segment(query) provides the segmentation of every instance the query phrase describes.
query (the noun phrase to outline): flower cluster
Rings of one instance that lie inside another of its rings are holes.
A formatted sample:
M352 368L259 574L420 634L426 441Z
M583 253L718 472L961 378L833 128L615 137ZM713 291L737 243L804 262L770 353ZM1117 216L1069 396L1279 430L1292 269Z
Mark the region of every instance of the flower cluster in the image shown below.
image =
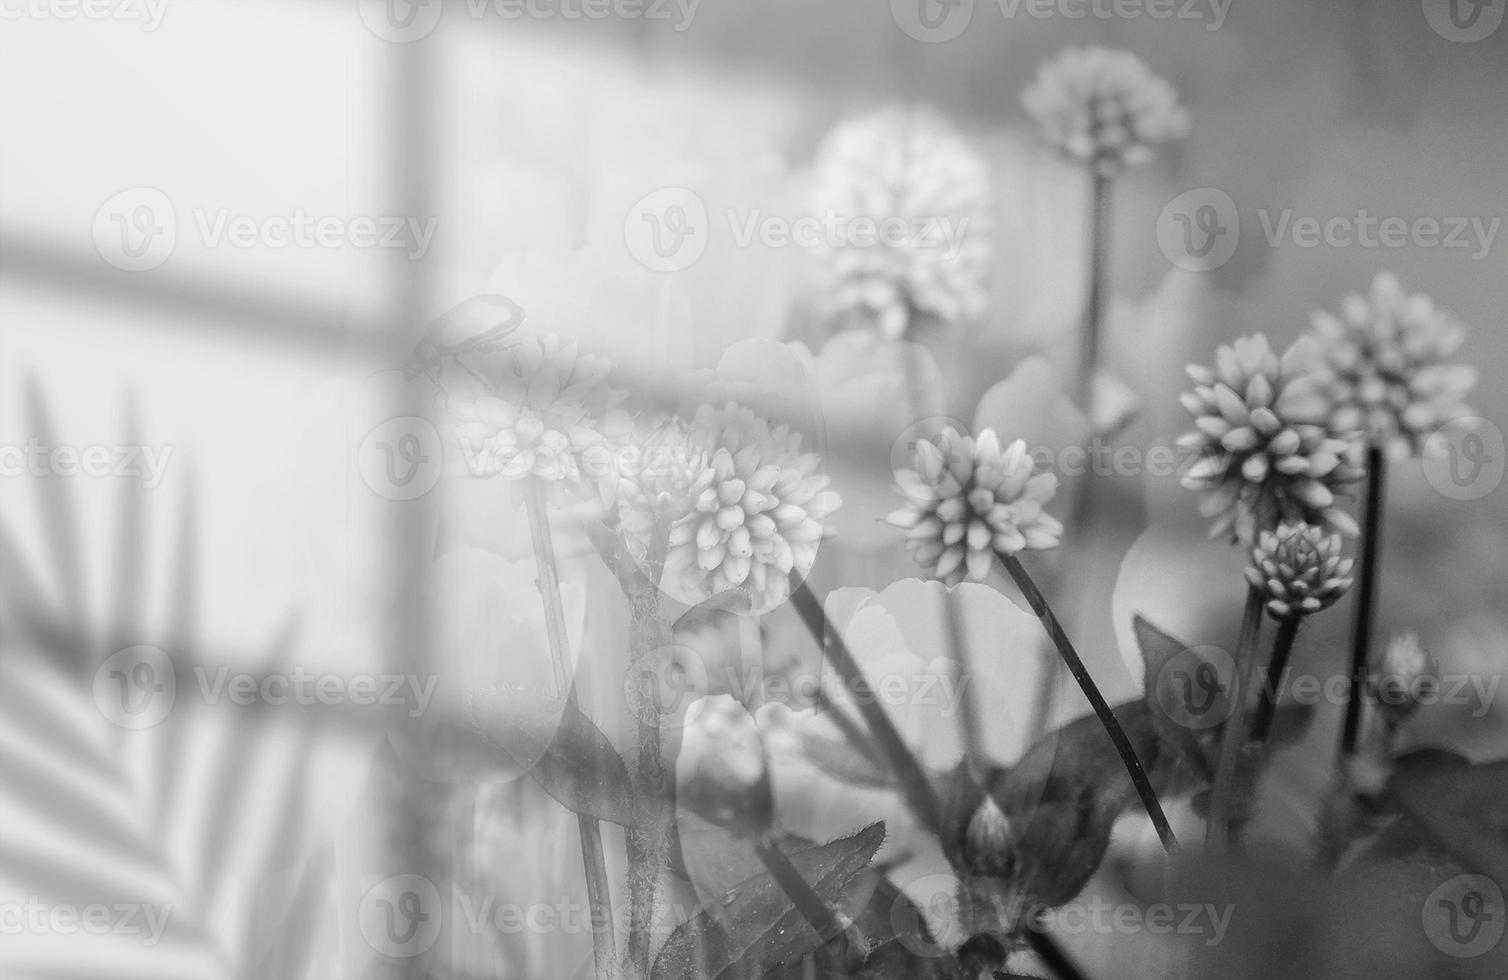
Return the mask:
M451 397L449 406L455 425L455 432L469 472L478 476L534 477L556 484L581 480L583 453L610 444L626 427L627 415L619 408L627 393L609 386L610 362L579 351L575 344L564 344L552 334L526 338L505 351L478 363L472 378L480 385L478 392Z
M1360 479L1364 473L1358 434L1336 429L1322 374L1315 373L1308 344L1295 344L1279 359L1261 333L1218 348L1214 367L1189 366L1195 389L1180 396L1182 405L1194 418L1195 430L1180 438L1179 447L1202 454L1183 475L1184 487L1207 492L1200 511L1214 520L1211 536L1229 535L1244 543L1252 543L1258 530L1274 527L1280 522L1302 522L1334 528L1349 536L1357 533L1356 521L1337 504L1336 490Z
M1268 613L1275 619L1282 620L1313 614L1333 604L1349 589L1354 561L1342 557L1342 540L1338 534L1327 534L1319 528L1305 524L1281 524L1273 531L1262 531L1251 555L1251 563L1244 572L1249 583L1264 596Z
M789 575L793 570L804 576L810 570L825 532L825 522L842 502L838 494L827 489L828 478L819 472L819 456L801 451L801 435L784 425L772 427L756 413L731 401L719 407L703 406L690 423L666 422L647 465L621 481L620 490L625 535L642 554L653 522L666 521L670 530L662 583L673 595L695 601L738 587L751 593L754 613L768 612L789 597Z
M990 196L986 163L942 119L926 108L895 106L840 125L827 138L819 151L811 200L814 212L844 222L873 222L878 232L860 243L856 232L843 241L826 242L817 252L826 270L821 311L830 318L854 318L891 340L905 335L922 316L948 324L981 314L987 302L986 283L990 253Z
M1438 682L1435 676L1436 665L1433 657L1423 646L1416 633L1402 633L1394 637L1386 648L1379 662L1374 661L1368 679L1369 686L1391 721L1403 721L1418 708L1424 697L1435 692Z
M1023 105L1042 126L1048 139L1071 157L1090 164L1101 175L1114 178L1129 168L1152 160L1152 145L1184 137L1190 129L1190 115L1178 102L1177 92L1167 81L1154 75L1146 64L1129 52L1092 47L1068 49L1039 67L1036 82L1023 93Z
M888 522L907 531L908 546L914 559L931 575L953 585L967 578L981 582L988 575L997 552L1013 555L1025 549L1044 550L1056 548L1063 530L1062 524L1043 510L1058 488L1056 474L1038 473L1022 439L1002 451L996 432L986 429L976 440L947 427L936 442L922 441L915 446L915 469L896 471L897 490L908 500L906 506L889 515Z
M1417 453L1428 434L1440 425L1470 413L1462 401L1476 385L1477 373L1469 366L1441 363L1463 343L1464 329L1450 315L1437 309L1427 294L1406 294L1395 276L1387 273L1377 275L1366 297L1354 293L1343 300L1340 315L1316 312L1313 323L1331 381L1330 395L1334 406L1332 427L1364 430L1372 445L1386 449L1400 459Z

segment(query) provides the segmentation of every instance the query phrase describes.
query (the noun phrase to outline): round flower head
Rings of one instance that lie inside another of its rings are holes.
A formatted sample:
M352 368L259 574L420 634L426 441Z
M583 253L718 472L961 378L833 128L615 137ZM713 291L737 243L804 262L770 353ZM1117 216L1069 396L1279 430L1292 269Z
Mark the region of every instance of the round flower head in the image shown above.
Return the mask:
M1258 334L1218 348L1215 367L1191 366L1187 370L1196 387L1181 396L1181 403L1194 418L1196 429L1178 439L1179 448L1201 454L1181 477L1185 488L1207 491L1200 510L1214 521L1210 536L1228 535L1250 545L1257 530L1285 522L1302 522L1329 527L1349 536L1358 533L1354 519L1338 506L1335 490L1360 479L1363 474L1359 434L1335 428L1322 377L1311 369L1312 353L1304 343L1295 344L1280 358L1272 352L1264 335Z
M553 334L527 338L500 355L468 368L475 391L451 397L448 403L468 472L476 476L534 477L554 483L582 481L584 471L592 479L606 474L605 460L611 440L625 427L627 417L618 407L627 394L608 385L610 362L578 351L574 344L563 344Z
M1343 595L1352 583L1353 560L1342 558L1342 540L1338 534L1327 534L1319 528L1305 524L1282 524L1274 531L1263 531L1252 551L1251 563L1244 572L1249 583L1265 597L1267 610L1273 618L1281 620L1312 614L1330 606Z
M1438 685L1433 657L1425 650L1416 634L1404 633L1395 636L1388 645L1379 663L1374 664L1369 680L1373 693L1391 720L1400 721L1412 714L1422 702L1435 693Z
M822 312L832 318L853 318L891 340L904 336L921 317L949 324L980 314L986 306L991 217L987 167L982 158L930 109L896 106L841 124L824 141L816 161L811 207L828 230L816 253L824 270Z
M1129 52L1094 47L1068 49L1040 66L1035 82L1022 94L1025 107L1042 126L1048 139L1070 156L1090 164L1103 176L1112 177L1152 159L1152 145L1184 137L1191 126L1188 111L1179 105L1177 93L1167 81L1154 75L1145 63Z
M1463 400L1475 386L1478 374L1469 366L1441 363L1461 346L1465 331L1450 315L1437 309L1426 294L1406 294L1393 274L1383 273L1376 277L1367 296L1352 293L1343 302L1340 317L1321 311L1314 315L1314 325L1326 369L1330 373L1335 427L1364 430L1372 445L1386 449L1398 459L1417 454L1425 438L1439 426L1470 413Z
M1027 549L1045 550L1057 547L1063 526L1043 509L1057 489L1057 477L1051 473L1038 473L1022 439L1002 451L995 431L986 429L976 440L947 427L936 442L918 441L914 455L915 469L896 471L897 489L908 503L888 516L889 523L906 530L911 556L931 575L951 585L968 578L980 582L987 577L997 552L1013 555Z
M818 472L820 460L816 453L801 453L801 435L783 424L775 427L748 409L731 401L718 408L703 406L684 430L684 449L661 454L659 469L624 501L631 510L637 500L653 500L659 518L669 522L670 532L662 585L679 598L694 602L737 587L751 593L753 614L768 612L789 597L789 574L794 570L805 576L813 564L826 519L842 503L838 493L826 489L829 479ZM623 525L630 535L646 526L640 518L629 516Z

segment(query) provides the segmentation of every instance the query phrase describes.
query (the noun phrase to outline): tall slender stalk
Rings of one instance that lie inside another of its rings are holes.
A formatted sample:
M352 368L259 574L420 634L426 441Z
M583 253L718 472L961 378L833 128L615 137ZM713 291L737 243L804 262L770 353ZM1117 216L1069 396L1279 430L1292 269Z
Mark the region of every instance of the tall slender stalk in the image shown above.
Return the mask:
M834 912L813 889L772 839L766 838L755 843L755 851L771 876L792 901L794 906L822 941L827 944L845 973L857 969L867 957L869 943L851 920Z
M1239 675L1232 695L1231 712L1225 723L1212 791L1206 837L1206 849L1219 852L1227 847L1241 751L1245 741L1247 707L1251 690L1256 682L1258 666L1256 652L1261 627L1263 600L1259 591L1249 586L1237 648L1236 662Z
M1361 725L1363 701L1362 693L1365 682L1373 628L1381 549L1381 520L1384 507L1386 476L1386 455L1381 447L1370 445L1367 455L1367 482L1363 534L1360 544L1360 570L1350 660L1351 673L1347 706L1341 740L1340 751L1343 756L1355 755Z
M934 788L925 771L900 735L842 637L831 625L821 602L796 572L791 574L791 601L806 626L822 648L825 656L848 688L878 747L896 776L908 805L925 827L935 832L941 830L941 808Z
M1094 419L1093 380L1100 364L1109 267L1109 247L1112 180L1091 165L1091 204L1087 285L1084 320L1081 330L1078 370L1078 403L1087 416Z
M557 694L573 702L577 695L571 676L568 640L557 565L543 487L531 478L521 481L537 568L537 584L543 606ZM618 974L614 922L600 824L595 818L578 814L578 827L592 923L592 937L597 980L613 980Z
M1144 768L1129 738L1096 685L1044 596L1020 561L1014 555L998 554L1000 560L1042 623L1066 665L1087 698L1119 755L1146 810L1153 823L1166 850L1171 851L1177 846L1177 841Z
M1275 715L1278 696L1284 674L1291 655L1299 627L1300 617L1291 616L1281 622L1275 639L1272 653L1268 663L1267 680L1261 692L1261 697L1251 728L1250 741L1262 745L1267 741Z

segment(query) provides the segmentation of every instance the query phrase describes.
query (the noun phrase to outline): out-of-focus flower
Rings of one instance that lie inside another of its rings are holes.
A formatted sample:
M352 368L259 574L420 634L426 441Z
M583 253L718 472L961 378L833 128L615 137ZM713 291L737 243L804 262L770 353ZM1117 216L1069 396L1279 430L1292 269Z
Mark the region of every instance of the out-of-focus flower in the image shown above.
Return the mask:
M774 807L763 739L754 719L747 709L728 694L700 698L688 708L677 765L678 798L688 807L711 822L745 833L758 834L768 829L773 819Z
M493 356L466 362L472 390L454 393L448 401L466 471L477 476L535 477L553 483L576 482L597 484L602 491L610 490L607 447L627 429L628 416L619 408L627 393L609 386L610 362L583 352L550 334L523 339L513 348Z
M892 340L905 335L920 318L932 318L948 326L980 314L986 305L992 219L987 164L938 114L924 107L892 106L839 125L825 140L817 157L811 207L834 232L816 249L825 273L820 305L825 316L854 319Z
M1214 367L1191 365L1187 370L1196 387L1181 396L1181 403L1194 418L1196 429L1180 438L1179 448L1202 454L1183 474L1185 488L1206 491L1200 511L1214 520L1210 536L1230 535L1241 543L1252 544L1257 530L1275 527L1279 522L1302 522L1330 527L1350 537L1357 533L1356 521L1338 505L1335 490L1360 479L1363 472L1359 434L1335 428L1323 375L1314 370L1312 346L1300 341L1278 358L1263 335L1257 334L1218 348Z
M648 505L654 514L630 513L623 523L632 543L642 553L648 545L642 538L655 518L669 521L670 529L662 586L676 597L692 603L738 587L750 592L754 614L768 612L789 597L789 573L809 573L828 518L842 502L837 492L827 490L828 478L819 472L820 456L801 452L801 434L784 425L774 427L751 410L729 401L719 407L703 406L683 431L672 427L661 430L684 440L679 448L662 440L648 476L635 477L638 486L625 492L625 504L635 511L635 503Z
M1368 682L1373 694L1390 720L1396 723L1407 719L1435 689L1435 661L1423 646L1417 634L1404 633L1394 636L1378 662L1374 665Z
M1436 308L1428 294L1406 294L1394 274L1382 273L1375 278L1366 297L1354 293L1344 298L1339 317L1323 310L1314 314L1314 331L1320 340L1324 364L1331 376L1332 428L1364 430L1373 445L1386 449L1397 459L1417 454L1425 438L1439 426L1470 413L1463 400L1477 384L1477 372L1469 366L1443 363L1464 341L1464 329L1450 314Z
M964 836L964 857L968 867L981 874L1003 874L1009 865L1010 850L1015 846L1015 835L1009 820L1000 808L992 795L987 795L968 823Z
M1245 570L1247 581L1265 597L1267 610L1273 618L1281 620L1313 614L1333 604L1347 591L1352 583L1353 560L1342 557L1342 540L1339 534L1327 534L1321 529L1310 525L1285 523L1270 531L1262 531L1251 555L1251 563Z
M1058 477L1051 473L1036 473L1023 439L1002 450L994 430L985 430L977 440L946 428L937 441L918 441L914 456L916 469L896 471L897 487L908 503L888 516L889 523L907 531L908 545L914 559L932 576L953 585L966 577L980 582L987 577L998 551L1012 555L1026 549L1045 550L1057 547L1063 526L1043 509L1056 490Z
M1042 127L1048 139L1073 158L1090 164L1101 174L1110 178L1153 159L1152 145L1184 137L1191 128L1188 111L1179 105L1177 91L1132 53L1097 47L1068 49L1040 66L1035 82L1023 94L1023 104Z

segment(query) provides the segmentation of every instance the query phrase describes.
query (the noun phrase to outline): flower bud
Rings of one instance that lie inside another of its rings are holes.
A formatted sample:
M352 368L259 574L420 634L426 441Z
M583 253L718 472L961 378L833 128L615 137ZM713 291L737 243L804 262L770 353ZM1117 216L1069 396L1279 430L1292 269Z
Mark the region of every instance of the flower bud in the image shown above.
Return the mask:
M1395 635L1378 663L1374 665L1370 681L1374 696L1395 722L1401 721L1416 711L1422 700L1433 694L1437 683L1433 659L1423 647L1417 635L1412 633Z
M1279 621L1311 614L1330 606L1345 593L1352 583L1353 560L1341 558L1341 537L1337 534L1327 534L1320 528L1304 523L1280 524L1275 531L1262 533L1252 551L1251 562L1245 572L1248 582L1264 596L1268 613Z
M764 744L754 719L744 706L727 694L700 698L689 707L677 767L680 799L685 805L709 821L739 832L756 835L768 830L773 820L773 802Z
M1009 869L1015 841L1011 824L992 796L986 795L970 820L966 830L964 856L971 869L978 873L988 875L1004 875Z

